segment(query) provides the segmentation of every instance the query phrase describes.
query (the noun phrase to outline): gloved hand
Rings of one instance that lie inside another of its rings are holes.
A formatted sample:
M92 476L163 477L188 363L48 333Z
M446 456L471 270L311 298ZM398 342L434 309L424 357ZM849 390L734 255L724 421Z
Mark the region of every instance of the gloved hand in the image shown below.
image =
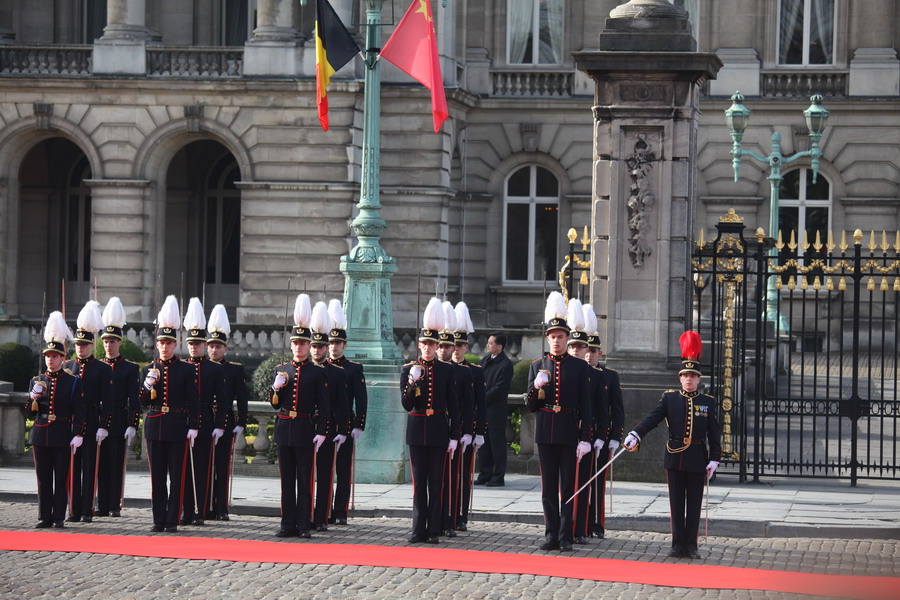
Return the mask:
M277 391L281 389L286 384L287 380L287 374L282 372L278 372L273 383L272 388Z
M195 446L194 445L194 442L197 437L198 433L198 429L189 429L187 433L186 439L189 441L191 447Z
M102 443L105 438L109 436L108 432L109 431L104 428L98 428L96 434L96 440L98 444Z
M449 442L447 451L450 455L450 459L452 460L459 442L456 440L451 439Z
M409 375L410 381L414 383L420 379L423 373L423 369L420 365L416 364L411 367Z
M43 393L45 389L43 382L39 381L36 381L30 393L31 400L37 400Z
M600 453L604 447L605 443L605 441L600 439L596 439L593 444L594 450L597 457Z
M238 436L241 435L244 430L243 426L238 425L234 427L233 431L234 435Z
M484 445L485 441L484 436L482 435L476 435L473 442L476 449Z
M707 479L711 479L717 469L719 462L717 461L710 461L706 468L707 475Z
M609 449L611 453L613 453L619 448L620 444L621 443L617 440L610 440L608 446Z
M130 447L133 443L136 436L136 429L130 425L126 429L124 434L126 445Z
M211 436L213 440L213 444L216 445L219 440L224 434L224 429L222 428L215 428L212 432Z
M346 441L346 435L342 434L337 434L333 439L333 441L335 445L335 452L337 452L342 444Z
M591 451L591 444L586 441L580 441L577 446L576 451L576 455L578 462L586 455Z
M461 445L464 453L468 445L472 444L472 436L469 434L465 434L461 437L460 442Z
M549 374L544 370L538 372L533 383L534 389L541 389L545 384L549 382Z
M355 442L356 441L362 436L363 430L359 428L353 428L351 432L351 436Z
M313 440L314 446L314 450L317 452L324 442L326 438L324 435L319 434L314 436Z
M73 452L83 444L83 438L79 435L75 435L70 442L70 446Z
M159 371L156 369L149 369L143 384L146 389L150 390L155 384L159 377Z
M629 451L635 451L640 441L639 437L636 433L632 431L627 436L624 442L625 448ZM613 445L614 441L610 441L610 449L614 451L615 449ZM616 443L616 448L618 445Z

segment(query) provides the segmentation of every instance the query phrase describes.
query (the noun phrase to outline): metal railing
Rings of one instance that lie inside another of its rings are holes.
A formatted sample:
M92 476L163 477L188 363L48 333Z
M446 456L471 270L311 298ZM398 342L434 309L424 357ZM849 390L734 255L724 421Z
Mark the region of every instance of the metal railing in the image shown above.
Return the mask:
M77 76L90 75L92 71L92 58L93 48L89 45L43 45L0 45L0 75L64 75Z

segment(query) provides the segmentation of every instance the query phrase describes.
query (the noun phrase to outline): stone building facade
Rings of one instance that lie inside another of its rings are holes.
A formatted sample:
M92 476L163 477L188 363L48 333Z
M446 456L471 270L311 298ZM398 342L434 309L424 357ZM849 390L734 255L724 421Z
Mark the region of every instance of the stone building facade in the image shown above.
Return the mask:
M353 244L349 225L359 198L364 67L358 59L339 72L329 92L331 130L320 129L315 104L313 8L291 0L4 0L0 5L0 263L0 317L7 322L2 339L21 339L17 323L40 318L45 294L48 310L60 307L63 281L69 314L75 314L95 288L100 300L120 295L134 321L151 321L161 294L205 295L207 304L225 302L237 323L262 326L282 323L286 289L333 297L344 288L337 261ZM388 226L381 243L399 266L392 282L395 326L414 327L418 299L438 291L469 303L477 327L525 327L541 322L545 287L552 287L566 248L565 231L592 225L592 83L576 70L572 52L594 48L614 0L432 0L450 117L438 134L432 133L429 92L383 62L381 202ZM703 91L694 205L695 227L711 232L718 218L733 206L750 227L767 226L769 209L766 170L745 160L738 183L733 182L730 135L721 114L738 88L753 112L743 147L768 155L771 131L781 131L785 155L805 147L802 113L811 93L822 93L831 112L817 186L807 185L804 161L785 171L796 197L782 197L783 222L807 229L897 229L900 218L900 61L900 9L893 0L676 0L689 11L699 51L717 53L725 66ZM350 30L359 31L361 1L331 0ZM398 21L409 3L384 2L383 21ZM614 314L615 306L605 306L601 319Z

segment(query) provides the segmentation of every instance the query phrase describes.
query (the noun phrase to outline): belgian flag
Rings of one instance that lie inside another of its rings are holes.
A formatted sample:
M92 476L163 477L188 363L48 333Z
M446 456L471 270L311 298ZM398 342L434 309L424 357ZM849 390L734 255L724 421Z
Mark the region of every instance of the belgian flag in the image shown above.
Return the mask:
M315 28L316 58L317 103L319 119L324 131L328 131L328 113L327 90L332 75L349 62L354 56L361 51L327 0L317 0L316 9L316 24Z

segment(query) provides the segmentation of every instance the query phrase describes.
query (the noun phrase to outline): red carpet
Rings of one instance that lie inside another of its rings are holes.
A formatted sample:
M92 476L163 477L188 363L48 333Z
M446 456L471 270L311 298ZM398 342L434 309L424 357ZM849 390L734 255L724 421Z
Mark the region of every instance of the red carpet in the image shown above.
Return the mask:
M518 554L429 547L397 547L335 544L298 543L167 536L120 536L51 532L26 532L0 531L0 550L74 552L150 557L248 562L301 563L431 569L479 573L528 574L598 581L633 583L684 588L764 590L826 597L858 598L862 600L886 600L900 598L900 577L843 576L678 563L654 563L608 559Z

